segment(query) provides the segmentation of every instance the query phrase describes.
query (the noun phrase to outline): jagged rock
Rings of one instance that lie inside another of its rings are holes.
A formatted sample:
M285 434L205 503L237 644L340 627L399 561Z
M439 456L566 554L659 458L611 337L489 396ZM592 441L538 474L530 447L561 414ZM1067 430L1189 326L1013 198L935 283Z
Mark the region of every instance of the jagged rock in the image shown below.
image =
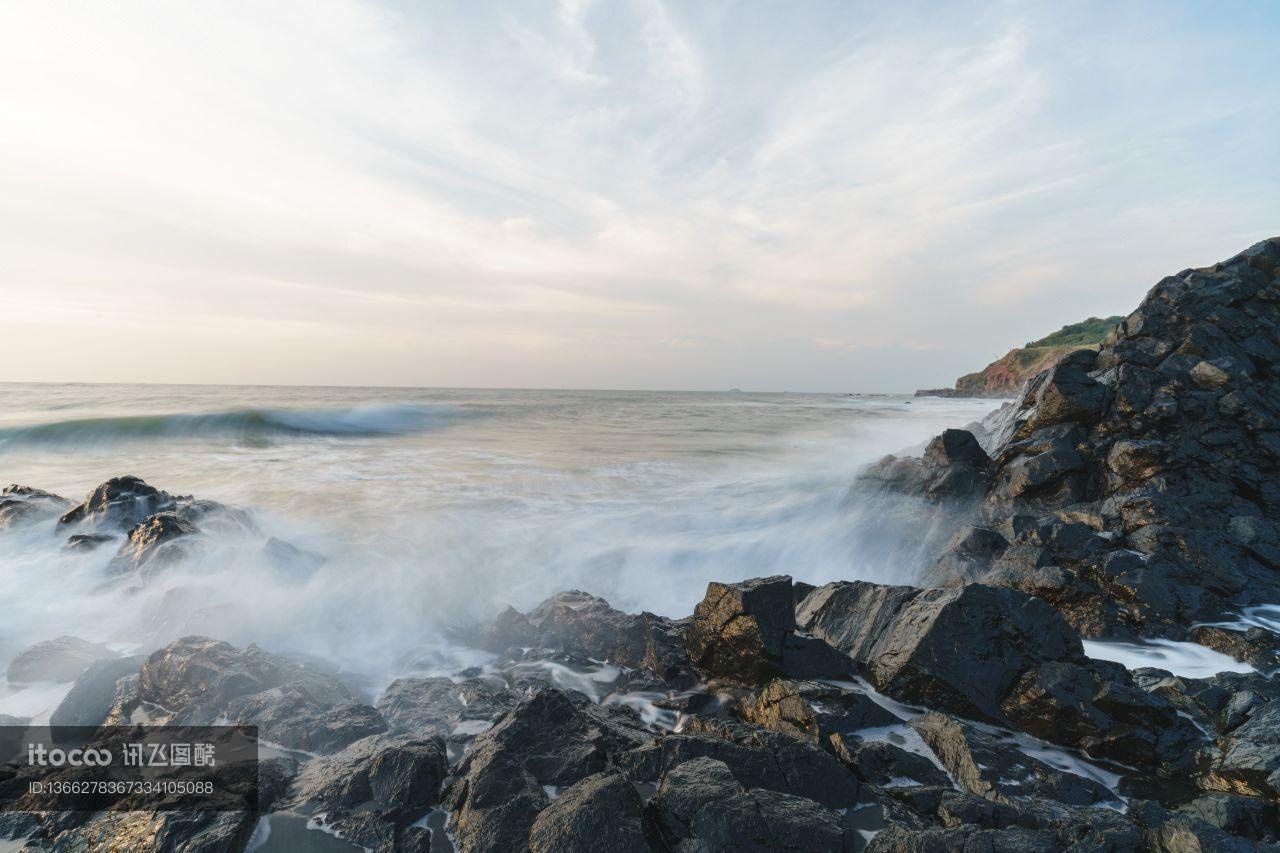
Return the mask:
M232 725L256 725L262 738L289 748L322 754L332 753L362 738L387 731L387 724L373 707L353 701L332 703L329 684L303 680L244 697L232 699L227 705L226 716Z
M547 688L507 713L497 725L477 737L472 750L457 767L446 797L457 844L461 853L484 850L526 848L535 818L550 800L542 786L567 787L608 768L616 757L653 739L633 713L621 708L593 706L583 697Z
M69 500L48 492L23 485L13 484L0 491L0 530L12 528L54 518L65 512L72 504Z
M109 565L107 574L118 575L136 573L141 580L148 580L157 572L171 565L191 553L193 543L191 538L199 532L194 524L185 520L175 512L164 512L151 515L130 530L125 541Z
M448 737L461 724L490 723L519 703L523 697L502 683L494 684L491 680L472 678L458 682L446 677L398 679L388 686L375 705L393 731L406 733L431 732Z
M834 754L864 782L879 787L890 787L902 784L937 786L949 786L951 782L946 773L926 757L906 750L886 741L864 741L856 736L832 735L829 741Z
M439 801L442 784L448 769L444 742L438 737L422 738L377 734L353 742L341 751L309 763L298 778L294 802L313 804L325 810L348 810L363 806L397 812L402 824L414 821Z
M569 590L546 599L526 616L510 607L479 636L479 646L499 653L513 647L529 646L548 649L578 657L602 660L630 668L650 670L674 686L689 686L695 679L681 640L682 625L651 613L629 614L616 610L605 600L578 590Z
M1273 853L1280 849L1274 845L1259 845L1249 840L1232 835L1195 814L1171 811L1154 802L1144 801L1135 801L1130 804L1129 813L1146 831L1147 849L1164 853L1258 853L1265 851Z
M978 851L994 853L1059 853L1064 849L1056 834L1048 831L1026 829L1019 827L995 830L966 825L946 828L911 829L893 825L877 834L865 848L868 853L949 853L953 851Z
M317 752L333 752L360 738L387 730L387 725L375 708L355 702L346 686L335 677L310 665L251 646L240 650L224 642L196 636L181 639L150 655L139 672L136 701L164 709L168 725L208 725L219 719L258 727L262 738L293 748Z
M1250 664L1261 672L1268 673L1280 668L1280 636L1258 627L1252 627L1244 631L1239 631L1216 626L1197 626L1191 630L1191 637L1195 642Z
M990 460L973 434L966 430L948 429L929 443L921 459L902 458L891 455L880 460L860 477L863 484L923 497L934 503L964 503L982 495L989 481Z
M1008 718L1025 731L1044 739L1086 750L1089 754L1146 770L1186 770L1192 766L1196 748L1204 738L1192 723L1181 717L1167 701L1135 686L1123 668L1094 661L1088 665L1064 662L1048 662L1026 672L1006 697L1002 706Z
M95 550L102 545L117 540L116 536L105 534L76 534L69 537L64 546L65 551L77 553L87 553Z
M589 776L560 793L539 813L532 826L529 842L530 853L590 853L605 850L615 853L648 853L656 848L648 841L644 816L645 804L633 785L621 774L614 770Z
M813 592L802 601L796 614L801 628L849 655L863 670L876 688L894 697L981 718L1005 721L1000 702L1022 672L1041 662L1060 660L1085 661L1077 634L1044 602L1015 591L974 584L959 588L921 590L855 581L831 583Z
M814 800L829 808L847 808L858 802L859 786L856 778L835 756L814 744L788 735L721 720L694 718L686 724L686 734L664 736L620 756L617 761L619 768L637 781L656 782L671 768L695 758L709 757L725 763L744 787L763 788Z
M1210 769L1200 781L1207 789L1280 800L1280 699L1273 699L1263 704L1258 704L1248 711L1246 719L1221 740L1218 753Z
M154 513L173 508L175 504L174 497L149 485L139 478L131 475L111 479L95 488L82 503L67 511L58 521L61 526L81 525L91 530L113 530L124 533Z
M1022 752L1015 741L1005 740L948 716L931 712L911 721L910 726L917 731L962 788L972 794L1005 804L1014 798L1036 796L1074 805L1089 805L1116 799L1109 790L1094 780L1059 770Z
M779 679L771 682L757 693L739 702L739 715L748 722L819 743L826 741L831 735L850 734L862 729L895 724L899 719L865 694L821 683Z
M844 829L840 816L813 801L763 789L745 789L723 762L708 758L699 758L678 765L666 773L650 807L660 833L670 848L685 850L783 851L842 851L844 843Z
M1209 793L1175 807L1174 811L1181 815L1203 821L1232 835L1263 842L1275 843L1280 835L1280 809L1275 804L1259 798L1217 793Z
M705 677L748 683L761 683L778 676L805 677L839 677L848 673L849 667L842 657L812 638L796 634L795 595L790 578L785 575L749 580L733 584L709 583L705 597L695 608L694 616L684 633L684 641L694 668Z
M983 502L958 522L1005 532L1019 514L1060 521L1085 520L1097 536L1082 551L1068 544L1019 546L987 555L960 540L938 555L929 579L937 584L976 580L1036 592L1089 636L1179 635L1191 623L1216 621L1244 606L1280 601L1280 536L1269 521L1280 513L1280 405L1275 378L1280 375L1280 239L1276 237L1209 268L1185 271L1160 281L1096 352L1076 352L1030 382L1010 411L1001 414L990 445L990 477ZM925 460L898 459L872 468L882 487L919 495L928 465Z
M95 662L116 657L116 653L103 646L71 636L63 636L38 643L20 652L9 664L6 674L7 680L12 683L26 683L43 681L64 682L74 681Z

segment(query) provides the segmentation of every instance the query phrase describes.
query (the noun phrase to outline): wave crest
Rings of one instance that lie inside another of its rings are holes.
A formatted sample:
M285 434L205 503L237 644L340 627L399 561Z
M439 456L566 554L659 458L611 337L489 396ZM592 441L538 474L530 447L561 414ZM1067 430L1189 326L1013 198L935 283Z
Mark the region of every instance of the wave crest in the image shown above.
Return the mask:
M246 440L262 440L278 436L372 437L424 431L445 426L459 418L460 410L451 405L370 404L351 407L313 410L300 409L245 408L226 411L88 418L60 421L0 429L0 450L16 447L45 446L89 446L146 439L223 438Z

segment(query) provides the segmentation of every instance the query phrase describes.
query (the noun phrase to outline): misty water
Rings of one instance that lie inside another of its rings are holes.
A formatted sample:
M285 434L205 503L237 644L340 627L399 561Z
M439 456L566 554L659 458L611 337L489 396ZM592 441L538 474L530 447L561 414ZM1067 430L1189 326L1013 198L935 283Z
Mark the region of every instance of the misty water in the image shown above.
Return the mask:
M120 649L146 651L186 632L322 656L368 678L371 691L404 672L453 671L477 654L444 639L449 626L491 617L508 603L523 609L562 589L579 588L604 597L619 608L683 617L703 595L707 582L781 573L817 584L844 577L910 583L920 570L924 518L884 511L850 493L858 470L886 453L918 445L946 426L963 426L990 411L994 403L885 396L789 394L49 385L0 385L0 477L77 499L111 476L133 474L173 494L192 494L250 509L264 532L330 558L309 579L282 576L263 561L260 542L215 535L201 558L172 568L142 589L102 586L114 545L86 554L64 554L50 524L6 533L0 556L5 618L0 626L0 660L39 640L71 634Z

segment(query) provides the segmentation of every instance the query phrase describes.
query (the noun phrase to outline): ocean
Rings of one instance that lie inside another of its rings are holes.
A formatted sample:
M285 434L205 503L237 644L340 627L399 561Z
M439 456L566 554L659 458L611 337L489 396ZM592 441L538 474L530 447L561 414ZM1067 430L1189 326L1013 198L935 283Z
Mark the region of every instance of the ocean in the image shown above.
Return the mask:
M401 673L455 671L479 654L450 639L454 627L494 617L507 603L524 610L561 589L584 589L625 610L684 617L703 596L707 583L782 573L816 585L840 578L909 583L917 579L926 559L929 518L860 498L854 483L859 469L888 453L919 447L943 428L975 422L998 405L995 401L831 394L7 384L0 386L0 477L78 500L107 478L131 473L166 491L224 502L252 512L262 532L328 558L309 578L280 576L262 559L261 538L215 537L199 555L141 587L103 583L114 545L88 554L65 554L50 525L0 532L1 661L37 641L68 634L126 651L148 651L186 632L323 657L368 680L371 692ZM0 702L0 713L32 713L33 693L24 702Z

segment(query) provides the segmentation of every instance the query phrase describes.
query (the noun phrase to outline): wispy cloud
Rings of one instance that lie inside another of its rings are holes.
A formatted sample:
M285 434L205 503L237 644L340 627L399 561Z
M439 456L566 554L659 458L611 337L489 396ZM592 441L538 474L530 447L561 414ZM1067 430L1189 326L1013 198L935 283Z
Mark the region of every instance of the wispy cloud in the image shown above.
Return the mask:
M815 4L612 2L410 4L324 0L218 4L69 4L14 0L0 8L0 333L23 361L3 363L0 378L887 389L940 384L990 353L1084 316L1126 310L1161 273L1219 258L1280 224L1280 109L1274 96L1280 72L1268 61L1280 15L1259 5L1221 11L1171 5ZM901 363L861 359L868 346L902 352Z

